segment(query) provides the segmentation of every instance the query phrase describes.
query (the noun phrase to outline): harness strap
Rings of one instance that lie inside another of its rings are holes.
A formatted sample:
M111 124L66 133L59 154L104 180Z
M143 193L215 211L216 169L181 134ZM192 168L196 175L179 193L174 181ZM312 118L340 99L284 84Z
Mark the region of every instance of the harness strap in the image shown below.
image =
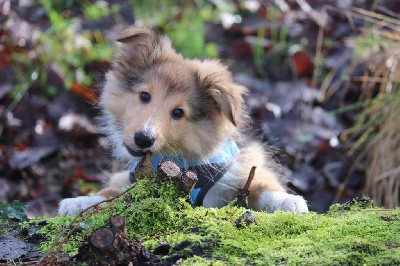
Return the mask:
M224 175L228 169L230 164L209 164L207 165L203 165L190 168L190 170L193 170L197 175L198 180L195 186L190 195L192 202L192 207L199 206L203 206L203 201L206 195L213 185L219 181Z

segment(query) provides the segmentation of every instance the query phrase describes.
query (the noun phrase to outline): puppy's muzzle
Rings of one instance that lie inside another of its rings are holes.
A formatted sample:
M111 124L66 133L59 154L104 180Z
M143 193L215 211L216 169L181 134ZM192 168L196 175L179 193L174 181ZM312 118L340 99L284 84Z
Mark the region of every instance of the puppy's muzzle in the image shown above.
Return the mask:
M144 149L150 148L154 143L155 142L155 138L151 135L150 134L146 134L146 132L140 131L134 134L134 142L139 148Z

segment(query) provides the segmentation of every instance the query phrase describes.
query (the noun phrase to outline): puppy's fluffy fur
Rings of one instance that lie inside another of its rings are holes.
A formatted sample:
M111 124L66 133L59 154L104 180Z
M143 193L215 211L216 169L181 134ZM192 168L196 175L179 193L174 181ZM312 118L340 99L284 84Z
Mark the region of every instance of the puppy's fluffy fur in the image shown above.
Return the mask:
M115 56L111 70L106 74L106 80L100 103L104 113L106 134L113 144L115 157L138 160L143 153L149 151L153 153L178 154L186 160L206 161L225 140L235 140L240 150L233 160L227 172L206 194L203 203L204 207L222 207L236 197L238 189L243 188L252 166L257 166L256 174L250 188L249 205L253 209L271 212L280 210L304 213L309 211L305 201L301 196L288 194L278 180L279 176L274 169L273 160L259 143L251 141L244 137L248 114L243 98L248 89L232 81L230 73L225 66L214 60L188 60L175 52L168 38L160 35L152 29L141 25L136 25L123 31L120 38L121 45ZM128 171L112 176L108 186L93 197L81 197L63 200L60 204L59 214L73 214L102 200L120 193L120 188L130 184ZM144 144L137 141L138 132L146 138Z

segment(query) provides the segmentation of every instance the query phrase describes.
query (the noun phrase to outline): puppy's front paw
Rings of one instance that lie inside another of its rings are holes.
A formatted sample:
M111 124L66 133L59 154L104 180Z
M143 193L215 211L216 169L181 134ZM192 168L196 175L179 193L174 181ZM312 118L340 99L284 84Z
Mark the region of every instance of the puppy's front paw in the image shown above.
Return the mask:
M101 196L79 196L81 197L72 198L68 198L61 201L59 205L58 214L61 215L72 215L81 211L100 202L105 200L105 198Z
M303 197L296 195L289 194L284 192L278 192L268 191L262 193L259 199L259 204L262 210L269 212L273 212L279 210L300 213L308 213L308 209L307 204Z

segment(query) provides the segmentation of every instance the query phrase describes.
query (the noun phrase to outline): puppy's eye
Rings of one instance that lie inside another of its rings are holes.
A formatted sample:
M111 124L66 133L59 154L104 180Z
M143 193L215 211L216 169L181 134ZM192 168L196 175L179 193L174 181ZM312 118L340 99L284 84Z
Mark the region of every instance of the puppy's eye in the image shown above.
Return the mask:
M184 115L184 111L180 108L176 108L172 110L171 115L174 119L178 119L177 120L182 118Z
M149 93L145 92L141 92L140 94L140 98L142 102L146 103L150 102L151 98L151 95Z

